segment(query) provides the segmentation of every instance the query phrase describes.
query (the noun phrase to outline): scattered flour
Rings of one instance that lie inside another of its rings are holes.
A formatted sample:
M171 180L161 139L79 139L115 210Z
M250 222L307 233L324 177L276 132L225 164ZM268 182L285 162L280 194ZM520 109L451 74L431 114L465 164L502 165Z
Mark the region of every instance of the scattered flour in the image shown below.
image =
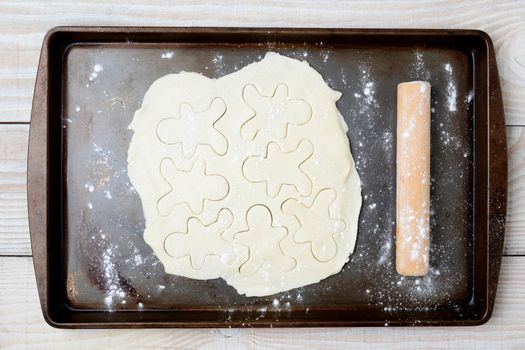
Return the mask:
M103 66L100 64L95 64L91 73L90 72L89 81L93 81L97 78L99 73L103 70ZM89 87L89 84L87 84L86 87Z
M414 54L415 57L413 62L411 65L411 71L414 80L421 80L428 81L431 79L431 75L429 70L427 69L424 61L424 57L422 52L418 50L416 50Z
M161 58L165 59L169 59L173 58L174 54L174 52L172 51L166 51L161 54Z
M108 310L111 311L115 302L125 302L126 293L120 286L118 274L114 263L115 259L115 253L113 247L111 247L104 250L102 257L102 270L104 274L105 282L105 289L106 297L104 298L104 302Z
M450 63L446 63L444 66L445 71L447 75L447 80L448 80L446 89L447 101L447 105L450 112L454 112L457 111L457 102L458 98L457 93L457 87L455 82L453 78L453 72Z

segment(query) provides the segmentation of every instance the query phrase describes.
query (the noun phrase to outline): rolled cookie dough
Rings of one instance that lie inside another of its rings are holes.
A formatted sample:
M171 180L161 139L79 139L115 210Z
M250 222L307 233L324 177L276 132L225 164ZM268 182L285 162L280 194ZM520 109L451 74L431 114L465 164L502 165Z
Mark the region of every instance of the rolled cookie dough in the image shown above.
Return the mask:
M335 104L342 94L329 88L320 74L306 63L270 52L260 61L219 79L211 79L197 73L185 72L163 76L152 84L129 127L134 133L128 152L128 174L141 199L146 223L144 238L163 264L167 273L198 279L222 278L240 293L249 296L265 296L314 283L340 271L354 249L361 201L360 180L352 157L346 132L347 127Z

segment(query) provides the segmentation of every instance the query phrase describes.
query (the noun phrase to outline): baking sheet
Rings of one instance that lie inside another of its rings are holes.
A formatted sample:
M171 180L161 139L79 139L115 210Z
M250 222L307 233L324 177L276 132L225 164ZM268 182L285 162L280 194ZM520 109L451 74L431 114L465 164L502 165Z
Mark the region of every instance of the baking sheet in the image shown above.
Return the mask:
M475 243L487 249L476 236L475 198L476 152L475 136L476 106L482 106L485 92L480 92L472 46L446 41L418 40L382 42L324 40L289 41L285 35L279 40L278 33L256 43L240 43L235 40L200 44L179 42L148 43L142 42L76 42L63 52L61 129L62 145L61 158L62 166L63 260L60 267L63 304L76 312L137 315L160 311L179 312L182 318L190 312L204 311L209 322L217 326L287 325L334 324L356 321L378 325L401 324L431 324L435 321L477 319L482 316L467 310L475 298L476 278L486 281L475 268ZM165 74L191 70L216 79L262 58L269 50L307 62L322 74L329 85L344 94L337 105L349 127L348 138L362 183L363 206L361 211L356 249L341 272L316 284L266 297L243 297L221 279L201 281L165 274L162 266L142 237L144 225L140 198L130 183L126 168L127 150L132 134L127 128L151 83ZM411 278L398 275L395 270L395 150L396 86L400 81L427 80L432 85L431 168L431 244L430 273L424 277ZM114 316L115 320L139 319L147 316L128 316L120 319Z

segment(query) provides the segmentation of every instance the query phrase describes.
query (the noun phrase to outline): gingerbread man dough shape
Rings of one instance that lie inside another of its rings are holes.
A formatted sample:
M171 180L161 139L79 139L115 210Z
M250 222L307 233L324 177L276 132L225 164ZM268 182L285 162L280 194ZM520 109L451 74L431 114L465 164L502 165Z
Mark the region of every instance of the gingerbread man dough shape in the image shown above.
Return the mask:
M315 198L311 206L307 206L294 199L290 199L283 203L282 208L283 212L295 216L299 222L301 226L294 236L294 239L299 243L311 243L312 253L316 259L322 262L330 261L337 254L337 244L334 239L333 235L345 229L345 225L344 221L337 219L333 219L330 215L330 207L336 198L336 192L332 189L324 189L319 192Z
M227 181L223 176L217 175L207 175L206 170L205 161L196 161L191 169L187 171L178 169L173 160L169 158L165 158L161 163L161 176L168 182L171 187L170 191L160 198L157 204L159 212L162 216L166 216L170 214L175 205L183 204L187 204L192 212L196 214L202 213L205 199L215 201L225 198L229 190L229 185Z
M214 98L211 102L210 107L203 111L195 111L190 103L181 103L179 110L179 118L168 118L161 120L157 126L157 133L158 137L163 143L170 144L181 144L183 156L190 159L195 153L198 146L210 146L219 155L223 155L227 152L228 144L226 138L215 126L216 122L226 113L226 105L223 99L219 98Z
M275 267L279 268L283 271L287 271L291 270L295 267L296 263L294 259L283 254L280 243L287 235L287 229L273 224L270 210L266 207L262 205L255 205L248 210L247 217L248 230L239 232L234 236L234 243L248 247L249 251L249 257L247 261L242 264L239 271L243 275L253 275L266 264L270 264Z
M173 233L167 236L164 243L166 252L173 257L180 258L188 255L193 269L202 269L205 263L206 256L215 255L220 257L226 263L233 262L232 247L227 241L222 238L222 234L230 227L233 221L233 216L230 210L224 208L219 212L217 220L207 225L203 224L199 219L193 217L188 220L186 232L178 233Z
M244 87L243 94L243 98L246 103L253 111L252 117L241 126L241 134L245 140L252 140L260 133L267 133L280 139L286 138L288 126L293 125L299 126L306 123L312 118L312 110L310 106L306 101L299 99L291 99L288 95L288 86L281 83L275 89L271 96L262 95L259 91L253 84L249 84Z
M311 142L307 140L302 140L296 149L289 152L283 152L277 143L272 142L268 144L267 150L264 157L251 157L247 158L243 165L243 174L248 180L256 183L265 181L268 195L272 197L276 197L284 185L289 185L294 187L300 195L307 196L311 193L312 187L312 181L301 167L313 154L313 146Z

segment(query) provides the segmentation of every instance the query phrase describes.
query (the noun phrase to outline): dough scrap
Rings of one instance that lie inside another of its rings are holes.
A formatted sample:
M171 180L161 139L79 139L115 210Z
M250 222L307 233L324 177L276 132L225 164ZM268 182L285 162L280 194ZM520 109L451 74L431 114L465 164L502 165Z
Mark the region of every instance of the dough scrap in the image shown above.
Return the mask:
M129 127L134 133L128 151L128 176L141 198L146 224L143 238L150 245L168 273L196 279L222 278L240 293L249 296L269 295L314 283L340 271L353 251L356 241L358 218L361 205L361 187L346 133L348 128L336 106L341 94L328 86L321 75L306 63L270 52L261 60L218 79L211 79L196 73L182 72L161 77L150 86Z

